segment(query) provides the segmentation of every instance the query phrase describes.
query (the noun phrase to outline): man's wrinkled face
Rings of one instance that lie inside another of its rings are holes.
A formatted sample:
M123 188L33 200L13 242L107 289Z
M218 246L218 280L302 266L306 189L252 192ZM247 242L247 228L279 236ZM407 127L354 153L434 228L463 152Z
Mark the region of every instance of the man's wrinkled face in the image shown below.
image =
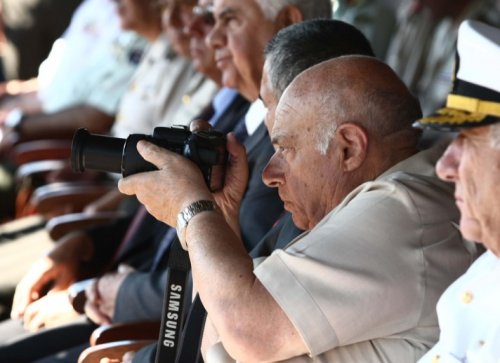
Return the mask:
M186 28L191 21L193 16L192 10L196 4L196 0L162 0L161 2L163 9L162 15L163 25L171 45L177 54L187 58L191 58L190 49L190 40L191 38L186 31Z
M460 229L464 237L470 240L481 242L498 256L500 255L500 149L492 146L490 137L491 125L468 129L463 129L458 136L449 146L438 162L436 168L438 174L441 179L455 183L455 195L456 203L461 213L460 224Z
M266 122L271 140L275 148L275 152L263 172L263 179L266 185L278 188L279 194L284 203L286 210L292 213L293 220L297 227L307 230L315 226L334 206L337 180L341 177L341 167L335 161L337 153L335 146L331 147L324 156L317 150L315 141L319 120L312 103L305 102L298 96L290 96L290 92L285 92L276 109L274 121L269 117ZM261 93L266 94L266 90L262 89ZM263 82L263 88L267 87ZM261 96L266 100L266 96Z
M214 28L207 38L207 42L215 49L215 58L217 66L222 72L222 81L225 86L235 88L248 99L254 101L258 96L263 64L263 50L265 46L277 30L273 22L265 18L263 13L256 0L214 0L214 14L216 23Z
M207 75L218 82L220 78L220 71L216 68L214 50L206 44L205 39L212 29L215 23L215 20L213 16L213 0L199 0L198 5L193 8L193 17L187 27L188 32L191 37L190 46L190 51L194 65L198 71Z

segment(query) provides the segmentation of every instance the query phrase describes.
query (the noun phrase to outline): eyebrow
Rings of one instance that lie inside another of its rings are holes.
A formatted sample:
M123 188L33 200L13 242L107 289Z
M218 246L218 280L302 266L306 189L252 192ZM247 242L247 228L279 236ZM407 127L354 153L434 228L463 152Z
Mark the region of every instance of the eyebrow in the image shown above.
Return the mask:
M237 12L237 10L231 7L227 6L218 13L214 12L214 17L215 15L216 19L222 18L231 14Z
M270 135L271 143L274 145L279 145L280 143L284 139L284 135L282 133L278 132L272 132L272 135Z

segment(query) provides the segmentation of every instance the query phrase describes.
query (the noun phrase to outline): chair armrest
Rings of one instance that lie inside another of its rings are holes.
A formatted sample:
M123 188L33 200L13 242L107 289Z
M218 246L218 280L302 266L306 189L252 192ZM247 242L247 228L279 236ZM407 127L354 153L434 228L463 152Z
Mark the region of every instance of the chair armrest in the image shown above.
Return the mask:
M42 177L47 174L51 172L65 168L68 164L68 160L65 159L61 160L45 160L28 162L20 165L16 172L16 179L19 183L28 178L33 176L38 175Z
M106 183L70 183L58 182L45 185L38 188L34 191L29 202L40 214L45 215L52 213L56 211L64 210L68 212L77 212L81 210L90 203L112 190L116 188L116 184Z
M69 159L71 154L71 140L62 139L60 140L40 140L23 142L15 146L14 151L13 149L14 160L17 165L20 165L31 162L36 161L52 159Z
M46 229L53 240L57 240L66 234L73 231L84 229L88 227L97 225L108 224L119 218L123 218L128 215L124 212L120 212L115 212L84 213L71 213L53 217L46 223Z
M116 323L114 324L101 326L95 329L90 338L90 342L91 346L99 345L115 341L128 340L158 340L161 322L159 321L143 321L124 323Z
M137 351L146 346L152 344L156 343L156 340L142 340L132 341L128 340L126 341L122 341L102 344L95 346L90 347L84 350L79 356L78 363L100 363L102 358L121 359L125 353L132 351Z

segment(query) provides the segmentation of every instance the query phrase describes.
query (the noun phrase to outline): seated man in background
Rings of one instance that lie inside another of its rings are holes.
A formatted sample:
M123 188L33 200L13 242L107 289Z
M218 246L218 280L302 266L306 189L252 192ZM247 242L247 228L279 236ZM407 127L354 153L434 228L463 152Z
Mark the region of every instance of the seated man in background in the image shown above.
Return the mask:
M347 56L324 62L307 70L294 79L279 101L273 122L266 122L276 151L263 173L265 184L277 188L297 227L308 230L282 250L277 250L255 269L238 236L237 221L238 200L245 188L247 171L243 148L230 136L227 144L231 157L224 190L213 195L207 190L198 168L185 159L146 142L139 142L138 149L144 158L157 166L160 170L131 176L119 181L119 189L126 194L135 194L154 216L170 225L177 225L179 239L189 253L194 284L208 313L203 348L205 362L214 362L231 358L237 361L277 361L309 356L327 361L358 362L413 362L424 354L438 338L438 326L433 307L444 288L468 267L475 256L467 249L452 222L458 218L451 186L435 177L433 164L442 150L435 148L419 152L416 146L420 132L412 128L413 121L421 116L418 102L389 67L374 58ZM187 209L196 211L185 219Z
M54 47L52 63L55 68L54 73L45 77L46 86L34 95L35 102L29 101L27 106L22 95L14 97L4 97L1 102L0 129L0 194L2 201L0 208L0 221L12 218L14 214L15 181L13 175L17 166L8 156L14 145L21 141L48 138L71 138L76 128L85 126L94 132L105 132L109 130L113 122L121 98L141 58L142 53L146 45L146 40L134 32L146 30L137 20L128 12L118 15L117 3L111 0L85 0L76 11L71 23L63 39ZM156 23L149 18L144 20L152 26Z
M468 271L448 288L438 302L437 309L441 331L439 342L418 363L447 362L491 363L500 361L500 289L498 284L500 277L500 188L498 183L500 175L500 74L497 69L500 62L500 29L470 19L460 25L457 45L458 61L452 90L448 97L447 107L438 111L436 115L420 120L419 125L445 131L459 131L458 135L439 160L436 167L439 177L446 181L455 183L455 199L460 212L460 230L465 238L483 244L487 251L472 265Z
M73 59L75 51L81 58L87 55L78 53L75 48L80 49L74 43L81 39L81 35L75 39L70 35L94 24L96 34L85 34L86 41L78 45L83 49L79 51L89 50L87 63L82 60L71 66L73 77L58 80L54 86L61 94L53 90L51 101L57 99L61 107L65 104L88 97L87 101L99 109L98 104L102 103L103 107L109 107L111 113L115 113L115 107L122 111L123 104L120 100L130 77L130 73L136 66L127 65L130 59L121 68L117 63L123 62L128 52L115 45L115 51L122 54L113 58L115 62L108 60L114 39L120 39L124 36L136 38L141 34L141 44L146 37L152 46L144 59L148 64L151 73L160 74L164 72L161 61L153 62L150 53L166 42L161 34L162 30L160 14L153 6L153 1L122 0L108 5L107 0L88 0L78 10L68 35L64 56L58 76L67 75L69 71L67 62ZM26 235L4 237L7 243L0 244L0 254L5 257L0 260L0 269L8 269L11 273L0 276L0 311L9 310L15 286L28 270L34 259L50 246L50 241L44 231L38 230ZM0 194L2 198L0 209L5 210L6 214L0 213L0 218L12 213L15 195L19 186L13 175L9 175L7 171L11 171L9 158L0 158ZM145 118L149 117L150 102L143 97L145 84L149 85L147 79L140 83L135 82L135 88L130 87L125 93L128 100L142 98L140 111L138 102L134 104L136 111L134 121L140 123L138 115L141 110ZM19 229L35 230L30 218L15 222L0 227L6 230L14 224L20 225ZM104 209L103 202L96 202L92 207ZM178 63L186 64L184 68L189 68L189 61L182 58ZM76 74L90 72L84 81ZM127 33L120 29L120 19L123 29L134 29L138 33L128 31ZM45 219L41 217L34 222L42 229L44 224L38 221ZM88 61L94 66L90 68L86 67ZM85 111L79 115L85 119ZM54 118L54 126L57 130L57 122ZM119 6L120 17L118 15L116 6ZM111 204L108 197L107 208ZM100 68L96 65L100 59ZM95 49L90 46L95 43ZM74 92L68 91L74 87ZM118 86L123 82L123 87ZM102 11L96 15L96 11Z

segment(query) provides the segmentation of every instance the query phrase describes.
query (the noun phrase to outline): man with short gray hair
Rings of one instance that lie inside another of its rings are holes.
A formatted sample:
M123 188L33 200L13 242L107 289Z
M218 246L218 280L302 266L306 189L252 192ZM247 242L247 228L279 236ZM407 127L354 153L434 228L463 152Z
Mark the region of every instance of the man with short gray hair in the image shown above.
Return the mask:
M263 50L267 43L277 31L289 25L313 18L331 18L332 12L330 0L285 0L279 1L279 7L274 1L266 0L214 0L214 14L216 21L215 27L207 37L207 41L215 50L215 59L223 74L223 86L237 88L250 102L258 99L263 66Z

